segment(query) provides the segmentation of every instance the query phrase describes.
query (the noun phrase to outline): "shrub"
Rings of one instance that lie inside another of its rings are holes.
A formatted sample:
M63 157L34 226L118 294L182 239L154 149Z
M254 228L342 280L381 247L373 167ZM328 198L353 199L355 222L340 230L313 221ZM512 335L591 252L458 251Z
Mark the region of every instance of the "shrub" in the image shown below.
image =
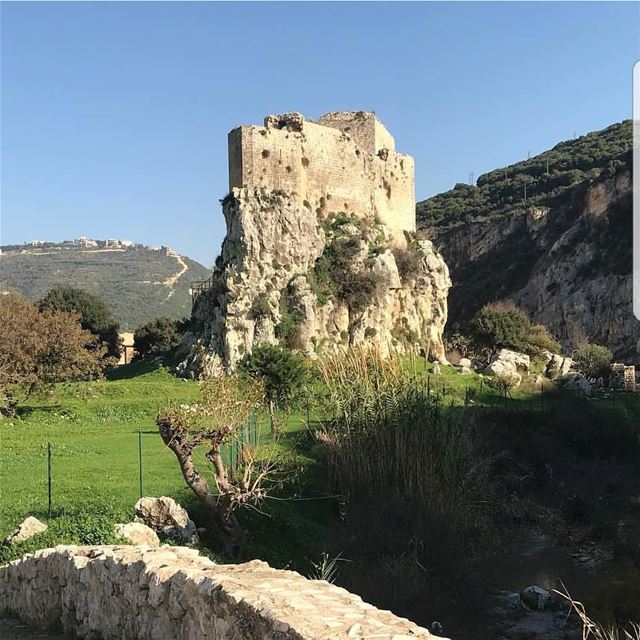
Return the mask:
M268 299L266 295L258 295L253 301L250 312L250 317L255 320L257 320L270 316L271 310Z
M561 347L557 340L551 335L547 328L540 324L535 324L531 326L527 340L528 344L528 351L534 354L540 353L545 350L554 353L558 353L561 351Z
M303 357L288 349L273 345L263 345L254 348L251 354L246 355L240 363L240 369L247 376L261 382L263 386L271 421L272 432L275 432L275 407L288 408L293 400L300 394L308 378L306 363Z
M81 327L78 314L52 310L48 308L40 311L31 303L17 294L3 295L0 301L0 401L0 411L14 413L16 407L28 397L39 386L66 381L87 379L99 376L103 367L105 349L95 345L95 336Z
M166 354L176 347L180 344L186 323L165 317L159 317L143 325L136 330L134 334L134 349L137 358L144 358Z
M422 262L423 258L419 251L411 245L407 248L393 248L392 251L401 280L404 282L414 279L422 272Z
M103 345L107 347L106 356L114 363L119 359L122 349L118 333L120 328L118 323L114 318L111 311L106 304L100 297L79 288L61 286L52 289L39 301L38 306L40 310L47 309L68 312L75 312L79 314L82 328L88 330L98 338L96 347Z
M594 344L581 347L574 353L574 367L580 372L590 379L596 379L601 377L608 378L611 370L612 354L606 347Z
M527 348L531 325L530 321L525 313L513 305L498 303L490 303L481 308L479 312L475 315L470 324L470 329L472 337L479 348L493 351L500 348L508 348L523 351Z

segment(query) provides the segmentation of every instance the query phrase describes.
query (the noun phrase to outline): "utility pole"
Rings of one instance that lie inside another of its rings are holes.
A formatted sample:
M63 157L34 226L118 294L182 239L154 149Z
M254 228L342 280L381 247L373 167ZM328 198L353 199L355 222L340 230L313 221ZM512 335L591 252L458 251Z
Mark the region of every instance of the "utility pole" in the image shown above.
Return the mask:
M469 184L472 185L474 184L474 172L470 172L469 175Z

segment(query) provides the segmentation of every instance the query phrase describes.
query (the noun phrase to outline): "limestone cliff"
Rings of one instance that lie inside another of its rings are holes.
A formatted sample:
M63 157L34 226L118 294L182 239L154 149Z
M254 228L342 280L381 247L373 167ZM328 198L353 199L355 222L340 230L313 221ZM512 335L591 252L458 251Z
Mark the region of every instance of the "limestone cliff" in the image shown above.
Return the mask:
M198 329L189 362L190 366L207 363L213 371L233 368L244 355L260 343L281 343L297 349L312 357L323 351L368 342L386 350L428 349L437 359L444 360L442 337L447 315L447 293L450 283L447 266L430 241L419 239L414 232L393 233L373 216L366 217L298 204L297 199L284 191L245 187L233 189L222 204L228 232L210 286L197 297L192 316Z
M581 138L560 144L544 154L480 177L476 186L459 184L454 190L418 204L418 225L431 227L452 273L453 285L449 299L451 327L464 331L466 321L487 301L507 298L529 311L533 319L546 325L568 351L585 339L608 346L618 358L637 360L640 324L632 314L632 243L631 125L628 121Z

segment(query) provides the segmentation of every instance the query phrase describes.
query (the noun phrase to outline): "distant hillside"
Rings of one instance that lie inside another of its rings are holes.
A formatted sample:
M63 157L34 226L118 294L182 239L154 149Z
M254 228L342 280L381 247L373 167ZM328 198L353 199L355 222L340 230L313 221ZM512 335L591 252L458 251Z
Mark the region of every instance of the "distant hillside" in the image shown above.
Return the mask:
M632 158L632 122L625 121L558 145L546 152L510 166L492 171L479 177L476 185L457 184L453 190L417 203L418 225L429 231L442 251L451 272L453 284L449 297L450 329L463 328L466 321L486 302L498 299L510 299L527 309L534 319L547 325L569 350L585 338L607 345L620 357L636 359L640 325L632 314L632 193L631 180Z
M82 288L101 296L110 307L124 329L132 330L149 320L160 315L180 319L191 314L191 281L207 279L212 272L202 265L188 258L177 255L167 248L157 249L115 241L95 241L83 239L73 242L2 246L0 260L0 284L3 289L15 289L33 301L39 299L54 285L67 285Z

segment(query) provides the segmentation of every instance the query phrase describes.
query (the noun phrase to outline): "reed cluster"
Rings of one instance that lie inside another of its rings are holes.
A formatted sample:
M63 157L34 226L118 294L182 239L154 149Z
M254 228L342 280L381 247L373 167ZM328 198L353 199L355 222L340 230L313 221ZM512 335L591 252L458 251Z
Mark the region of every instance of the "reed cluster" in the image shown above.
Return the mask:
M336 490L346 494L393 495L403 498L417 499L426 509L464 529L475 528L493 505L493 492L489 476L491 458L483 449L472 413L462 410L444 411L441 396L429 390L422 379L409 375L398 358L393 356L385 358L378 352L369 348L351 350L343 355L335 355L321 363L321 373L329 392L332 420L316 435L326 452L331 482Z

